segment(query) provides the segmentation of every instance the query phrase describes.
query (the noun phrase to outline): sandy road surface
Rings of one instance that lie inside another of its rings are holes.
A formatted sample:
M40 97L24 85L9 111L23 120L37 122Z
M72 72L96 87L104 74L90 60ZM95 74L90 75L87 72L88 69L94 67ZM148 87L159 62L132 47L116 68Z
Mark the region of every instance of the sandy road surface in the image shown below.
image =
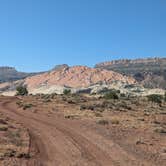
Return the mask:
M75 120L66 120L63 116L55 115L51 117L38 113L33 113L29 111L21 111L17 110L16 101L19 99L11 97L12 98L1 98L0 103L0 112L21 123L28 128L31 138L30 152L35 152L35 156L27 162L27 165L32 166L95 166L139 166L152 165L141 160L136 159L132 154L129 154L118 145L111 140L106 139L101 135L97 134L93 129L87 128L83 125L87 121Z

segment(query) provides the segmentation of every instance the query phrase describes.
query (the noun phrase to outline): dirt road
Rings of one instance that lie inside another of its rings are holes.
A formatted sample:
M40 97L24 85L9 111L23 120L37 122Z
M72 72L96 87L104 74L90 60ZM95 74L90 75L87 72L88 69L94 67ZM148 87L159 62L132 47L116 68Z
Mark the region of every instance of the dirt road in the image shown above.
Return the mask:
M1 112L11 118L24 125L29 131L31 139L30 152L35 152L35 154L31 159L27 161L27 165L32 166L95 166L132 166L153 165L143 161L141 161L131 154L127 153L124 149L117 144L101 135L97 134L93 129L86 127L86 121L80 120L67 120L62 116L58 114L53 115L50 117L45 115L41 113L35 113L25 110L19 111L15 102L19 99L11 97L12 98L2 98L0 101L0 112Z

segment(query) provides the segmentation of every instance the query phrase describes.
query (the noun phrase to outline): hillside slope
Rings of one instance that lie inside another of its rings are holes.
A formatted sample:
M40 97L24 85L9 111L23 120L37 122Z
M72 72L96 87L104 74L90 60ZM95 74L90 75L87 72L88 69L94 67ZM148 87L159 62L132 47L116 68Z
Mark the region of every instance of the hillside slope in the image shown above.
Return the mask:
M121 81L125 83L129 83L130 84L135 83L135 81L134 79L130 77L124 76L116 72L104 70L102 69L96 69L84 66L76 66L70 67L66 66L62 66L50 71L43 74L41 74L26 78L24 84L27 85L28 88L36 88L42 86L47 86L56 85L70 87L75 88L86 87L99 83L104 83L109 84L114 81Z
M69 88L73 90L74 91L89 91L89 89L93 88L93 89L98 85L105 85L107 86L115 84L117 82L121 82L121 84L133 84L137 82L131 77L123 76L123 75L116 72L100 69L96 69L84 66L76 66L70 67L66 65L59 65L54 68L48 72L28 77L24 79L12 82L7 82L0 84L0 92L4 94L4 92L12 92L12 94L15 94L15 90L17 86L22 85L26 86L27 87L29 92L33 94L40 93L49 93L47 94L53 93L62 94L64 89ZM90 88L88 87L93 86ZM8 94L11 95L11 93Z
M138 82L142 83L145 87L150 88L159 88L166 89L166 58L150 58L146 59L127 60L129 59L122 60L119 60L107 62L100 63L95 66L95 68L105 69L110 70L121 73L121 74L125 74L125 75L134 77Z

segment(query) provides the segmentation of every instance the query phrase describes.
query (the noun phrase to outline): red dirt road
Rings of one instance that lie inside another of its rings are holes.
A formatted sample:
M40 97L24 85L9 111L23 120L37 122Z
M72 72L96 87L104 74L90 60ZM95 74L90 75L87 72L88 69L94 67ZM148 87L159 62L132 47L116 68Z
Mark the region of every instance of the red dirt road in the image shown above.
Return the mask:
M121 147L115 143L111 140L99 134L93 129L86 127L86 123L91 123L86 120L68 120L59 114L55 114L50 117L45 115L41 113L33 113L26 110L22 111L18 110L16 103L18 99L13 97L8 97L0 99L0 112L9 117L24 125L29 131L31 139L30 152L35 154L31 159L27 161L27 166L152 166L152 163L138 159L133 155L128 153Z

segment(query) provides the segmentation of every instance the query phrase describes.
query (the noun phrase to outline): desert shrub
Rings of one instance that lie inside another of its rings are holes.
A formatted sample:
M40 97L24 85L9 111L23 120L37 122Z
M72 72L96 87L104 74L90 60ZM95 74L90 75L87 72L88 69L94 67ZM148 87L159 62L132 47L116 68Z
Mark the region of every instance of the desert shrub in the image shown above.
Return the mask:
M31 157L29 153L18 153L17 156L17 158L22 158L29 159Z
M95 106L93 105L81 105L80 108L80 110L93 110L91 111L95 110Z
M71 90L69 89L64 89L63 93L64 95L68 95L71 94Z
M26 87L24 86L18 86L16 89L17 92L16 95L22 95L20 96L28 95L28 91Z
M22 146L23 144L21 137L21 132L20 134L21 131L20 130L12 131L8 130L8 133L7 131L6 135L9 139L10 143L11 143L17 146Z
M94 112L94 115L97 117L102 117L102 114L97 112Z
M158 133L165 134L166 134L166 130L164 128L160 127L161 128L156 128L154 131Z
M51 99L53 99L58 95L56 93L52 93L50 96Z
M107 92L104 96L105 99L119 99L119 98L116 92L114 91L111 91Z
M85 105L81 105L80 108L80 110L86 110L87 108L87 106Z
M16 104L20 107L22 107L23 103L21 101L17 101Z
M75 104L77 103L73 100L71 99L66 101L70 104Z
M64 115L65 119L73 119L78 117L78 115L65 115L65 117Z
M46 103L51 102L51 99L47 98L49 99L44 99L44 101L42 102Z
M120 123L118 119L112 119L111 122L112 124L116 124L116 125Z
M120 94L122 92L119 90L115 90L115 92Z
M125 108L123 109L131 110L132 109L126 102L122 101L123 102L118 103L116 106L120 108Z
M150 102L161 104L162 102L162 96L161 95L153 94L148 96L147 95L148 101L152 101Z
M110 123L106 120L100 120L96 122L99 124L102 125L108 125Z
M4 125L0 125L0 131L7 131L8 130L8 126L3 124Z
M34 106L31 104L24 104L23 106L23 110L29 109L30 108Z
M120 93L120 97L125 97L127 96L123 93Z
M49 100L51 96L50 95L50 94L43 94L42 93L41 98L47 100L48 98Z

